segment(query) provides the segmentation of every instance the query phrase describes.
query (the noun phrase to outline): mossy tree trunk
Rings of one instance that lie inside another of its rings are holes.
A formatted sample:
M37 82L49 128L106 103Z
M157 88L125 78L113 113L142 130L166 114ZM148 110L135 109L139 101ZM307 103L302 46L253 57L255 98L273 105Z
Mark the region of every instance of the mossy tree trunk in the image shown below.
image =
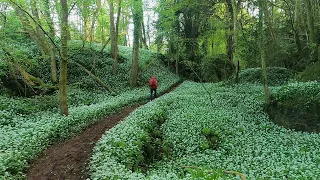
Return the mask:
M61 8L61 26L60 24L61 32L61 39L62 45L61 54L60 73L60 85L59 89L60 97L59 95L60 101L60 113L67 116L68 114L67 94L67 68L68 48L68 31L67 33L68 25L68 9L67 0L60 0Z
M50 33L46 33L41 25L40 21L39 14L36 1L32 0L30 5L32 6L31 11L32 11L32 15L25 11L21 6L16 3L12 1L9 1L15 6L15 10L21 22L23 27L28 33L33 42L35 42L41 53L43 58L49 61L50 61L51 58L51 78L53 83L57 83L57 72L55 55L56 55L56 48L53 41L54 34L55 34L53 25L52 20L50 22L50 13L47 8L46 5L46 1L45 4L45 13L48 18L47 21L48 25L50 28ZM46 35L51 40L49 44L46 38Z
M259 40L260 54L262 69L262 74L264 87L265 97L265 102L268 104L270 101L270 92L268 86L267 72L266 63L265 45L265 41L264 22L264 16L266 9L266 7L265 0L258 0L259 6Z
M239 61L237 53L238 39L237 40L238 32L238 12L240 8L241 2L243 1L239 0L238 1L237 3L236 0L230 0L232 1L231 5L232 3L233 15L232 13L233 19L233 46L231 54L232 53L233 53L232 58L233 59L232 62L236 64L236 66L235 70L236 76L235 83L238 83L238 76L240 69Z
M139 42L141 30L141 19L142 19L141 15L142 9L142 0L134 0L133 5L133 12L134 30L133 51L133 57L132 61L131 74L130 83L133 87L137 86L138 69L139 65Z
M315 28L313 7L312 4L312 0L305 0L306 8L307 19L309 34L310 39L309 39L311 46L311 51L312 55L311 57L314 62L318 60L318 50L316 38Z

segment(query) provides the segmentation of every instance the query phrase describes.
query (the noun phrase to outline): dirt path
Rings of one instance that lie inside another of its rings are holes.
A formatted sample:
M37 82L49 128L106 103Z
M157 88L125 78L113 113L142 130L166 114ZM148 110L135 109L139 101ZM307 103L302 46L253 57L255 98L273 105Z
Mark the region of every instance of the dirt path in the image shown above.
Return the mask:
M141 105L136 105L127 107L123 109L117 113L104 118L104 120L92 125L77 136L63 142L57 143L53 145L46 149L40 157L32 162L28 171L27 174L28 179L33 180L65 180L67 179L72 180L76 180L85 179L89 178L87 166L92 150L95 144L101 137L105 132L114 126L127 116L133 111L144 103L139 104ZM177 84L169 89L166 93L171 91L175 89L179 84Z

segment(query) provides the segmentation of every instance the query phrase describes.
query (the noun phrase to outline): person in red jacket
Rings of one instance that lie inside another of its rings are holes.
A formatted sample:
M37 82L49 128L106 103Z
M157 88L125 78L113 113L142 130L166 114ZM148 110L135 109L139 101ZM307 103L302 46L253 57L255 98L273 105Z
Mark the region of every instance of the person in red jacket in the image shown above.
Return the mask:
M148 86L149 84L150 90L150 100L152 100L157 97L156 91L158 87L158 82L155 76L153 75L149 81Z

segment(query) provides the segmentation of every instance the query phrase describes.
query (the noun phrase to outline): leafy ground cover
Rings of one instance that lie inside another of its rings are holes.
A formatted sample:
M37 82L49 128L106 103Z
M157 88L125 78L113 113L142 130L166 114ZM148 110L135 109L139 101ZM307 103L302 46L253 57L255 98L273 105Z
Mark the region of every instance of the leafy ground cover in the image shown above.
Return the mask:
M114 88L117 93L111 94L94 87L88 89L78 86L76 82L72 82L69 86L69 101L70 105L68 117L63 117L59 115L57 107L57 94L33 97L28 99L19 97L12 98L2 94L0 100L0 179L18 179L25 178L25 172L29 162L42 152L44 149L55 141L69 137L78 132L112 112L117 111L124 106L148 99L149 95L148 87L144 84L146 79L155 74L159 80L159 93L163 92L171 86L179 81L179 77L167 71L163 65L154 58L154 54L142 50L140 66L144 68L143 75L139 77L142 85L138 88L128 88L126 83L129 80L127 75L130 70L131 59L127 59L127 61L119 65L120 70L118 75L113 76L115 82L119 82L116 77L123 77L124 83ZM121 48L121 55L126 58L130 58L131 48ZM106 83L113 82L110 76L101 77ZM97 58L97 62L106 60ZM106 70L103 74L112 73ZM148 68L144 67L149 64ZM101 69L96 71L100 72Z
M221 83L213 84L201 84L189 82L185 82L174 92L161 97L154 101L138 109L123 121L105 134L95 147L91 160L90 167L92 179L207 179L226 179L239 178L222 171L225 170L241 172L249 179L320 179L320 151L318 147L320 140L320 134L298 132L281 127L272 122L264 111L264 100L263 89L262 85L246 84L241 84L234 86L226 86ZM168 147L168 153L159 160L148 166L147 172L142 171L141 165L144 161L143 147L150 137L146 127L154 123L163 113L166 121L161 126L163 137L162 143L164 147ZM212 134L216 139L210 142L205 134ZM206 90L212 95L210 99ZM207 89L201 88L202 85Z
M272 93L273 99L270 104L267 105L267 111L270 117L278 124L287 128L303 131L310 132L320 132L320 83L315 81L311 82L300 82L290 83L286 85L278 87L273 89Z

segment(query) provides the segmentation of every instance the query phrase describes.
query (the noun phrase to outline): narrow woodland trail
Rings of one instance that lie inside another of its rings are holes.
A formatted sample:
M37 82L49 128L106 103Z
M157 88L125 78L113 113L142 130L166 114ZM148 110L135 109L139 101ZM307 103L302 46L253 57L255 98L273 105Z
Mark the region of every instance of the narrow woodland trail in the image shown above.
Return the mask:
M64 142L60 142L53 145L46 149L40 157L32 162L29 169L27 173L27 178L31 180L58 180L56 179L65 180L67 179L72 180L76 180L85 179L89 178L88 167L87 167L92 150L96 143L106 131L110 129L131 113L133 111L144 103L140 104L126 107L119 112L106 117L101 121L94 124L89 127L80 134ZM180 82L165 92L166 93L170 92L180 85Z

